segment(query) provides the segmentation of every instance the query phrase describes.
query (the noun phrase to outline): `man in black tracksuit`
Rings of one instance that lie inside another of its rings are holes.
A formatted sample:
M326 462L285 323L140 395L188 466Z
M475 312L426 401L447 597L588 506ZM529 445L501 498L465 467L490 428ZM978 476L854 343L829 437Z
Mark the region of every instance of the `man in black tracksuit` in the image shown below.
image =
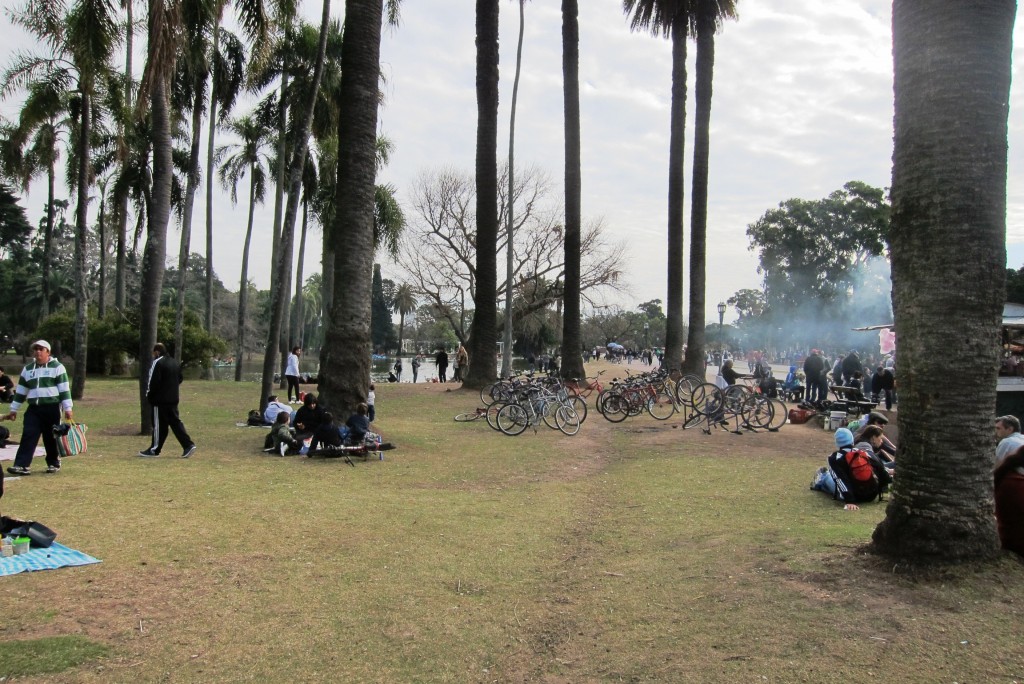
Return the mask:
M189 458L197 448L186 431L178 415L179 393L179 385L183 380L179 364L171 357L167 355L165 346L158 342L154 347L146 398L152 409L153 435L151 447L138 453L143 457L159 457L170 428L183 448L182 458Z

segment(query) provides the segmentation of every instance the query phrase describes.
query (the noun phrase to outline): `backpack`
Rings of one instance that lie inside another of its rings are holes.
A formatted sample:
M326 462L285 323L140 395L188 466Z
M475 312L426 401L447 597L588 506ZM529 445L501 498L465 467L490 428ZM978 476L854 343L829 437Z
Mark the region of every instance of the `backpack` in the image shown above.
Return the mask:
M261 426L265 424L261 414L258 410L254 409L248 413L247 424L251 426Z
M844 451L839 451L829 457L829 466L836 483L835 497L853 503L870 501L876 498L880 501L891 479L881 462L863 450L850 448Z

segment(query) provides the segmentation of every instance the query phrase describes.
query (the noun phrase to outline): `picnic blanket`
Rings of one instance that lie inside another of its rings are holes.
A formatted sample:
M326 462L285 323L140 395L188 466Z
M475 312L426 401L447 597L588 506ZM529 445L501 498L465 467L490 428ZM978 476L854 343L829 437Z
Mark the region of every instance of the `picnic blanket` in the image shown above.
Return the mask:
M17 444L10 444L0 449L0 461L8 460L13 461L15 458L17 452L18 446ZM34 452L34 457L45 458L45 448L42 446L38 446Z
M0 557L0 577L28 571L35 571L53 569L72 566L79 566L97 563L101 561L84 553L55 542L48 548L33 548L28 553L9 557Z

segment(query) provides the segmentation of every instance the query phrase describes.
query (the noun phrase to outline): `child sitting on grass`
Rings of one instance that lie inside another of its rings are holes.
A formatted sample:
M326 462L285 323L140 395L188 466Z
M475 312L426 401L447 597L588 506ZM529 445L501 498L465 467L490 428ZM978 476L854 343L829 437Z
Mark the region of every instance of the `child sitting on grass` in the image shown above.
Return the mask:
M298 453L302 446L302 443L294 438L289 424L290 420L290 415L286 412L281 412L277 416L271 432L273 450L283 456L289 452Z

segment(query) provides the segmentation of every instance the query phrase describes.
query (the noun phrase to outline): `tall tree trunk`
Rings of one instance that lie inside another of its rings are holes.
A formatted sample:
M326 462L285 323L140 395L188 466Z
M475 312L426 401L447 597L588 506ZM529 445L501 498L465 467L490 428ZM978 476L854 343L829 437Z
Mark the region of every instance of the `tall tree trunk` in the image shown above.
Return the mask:
M256 196L256 174L255 163L250 168L250 181L249 208L247 226L243 247L239 294L239 301L237 323L237 339L235 361L235 381L239 383L242 379L242 366L245 348L246 327L248 307L248 262L253 228Z
M338 141L339 151L334 220L328 231L332 245L345 247L334 251L334 294L327 336L321 352L321 372L319 376L319 389L325 403L343 415L367 399L370 376L371 346L370 332L374 243L374 201L381 30L384 0L347 0L342 51L341 109Z
M519 27L515 71L510 112L508 164L508 193L506 213L506 260L505 301L501 377L510 377L512 372L513 320L513 302L514 240L514 169L515 125L518 91L521 71L522 51L525 24L524 17L525 0L519 0Z
M106 183L99 186L101 191L98 224L99 264L99 282L97 302L98 306L98 318L101 320L105 318L106 310L107 266L107 240L105 223L106 221L105 211L106 189Z
M291 323L288 337L294 345L303 346L302 334L303 312L304 307L302 285L304 262L308 225L308 201L304 199L302 203L302 225L300 233L300 240L296 270L294 296L294 309L290 317Z
M333 305L335 257L329 226L324 226L323 233L321 262L322 272L321 295L321 325L324 331L329 329L331 321L331 313Z
M686 18L680 13L672 24L672 85L670 124L669 172L667 238L666 350L664 362L667 368L678 369L682 367L683 326L684 256L684 179L685 113L687 89L686 55L687 47Z
M169 119L167 85L161 78L155 78L151 86L152 151L153 171L151 198L147 215L147 239L143 255L140 312L139 386L142 435L151 432L152 418L146 398L149 371L152 361L152 350L157 341L158 314L164 276L166 252L166 236L170 213L171 187L173 170L171 154L172 148Z
M88 328L88 299L86 286L87 274L86 268L88 247L88 213L90 178L91 95L88 84L80 82L80 120L77 182L76 235L74 252L75 264L75 295L76 311L74 328L75 346L71 394L73 399L81 399L84 395L86 379Z
M698 16L697 38L695 104L695 125L691 199L689 316L687 350L682 367L684 372L704 377L705 368L706 328L705 315L707 205L709 167L710 127L715 50L715 16L704 11Z
M498 186L497 161L497 142L499 63L499 0L476 0L476 87L478 110L478 120L476 150L476 179L477 259L476 290L474 294L475 311L470 331L470 368L462 386L471 389L479 389L497 378L496 348L497 344L496 258L498 225L497 206Z
M565 270L561 376L568 378L585 378L582 353L580 298L581 224L581 161L579 79L579 45L578 0L562 0L562 17L564 122L565 170L564 175L565 197L565 235L564 254Z
M116 212L117 219L115 278L115 308L123 313L126 302L126 290L128 194L124 193L119 197ZM126 11L127 23L123 96L126 110L131 112L134 108L133 97L133 67L134 27L133 0L125 0L123 4ZM124 128L121 126L118 144L119 162L123 172L128 163L127 145L124 136Z
M178 259L177 302L175 322L174 354L180 362L183 358L183 333L185 302L185 292L187 284L188 261L190 250L192 219L195 198L199 181L199 159L201 147L201 128L205 103L200 96L204 89L206 78L205 74L200 74L195 77L195 84L192 113L192 125L188 166L188 174L182 214L180 243Z
M292 153L289 170L289 189L280 247L280 257L276 264L276 285L272 280L271 291L271 315L262 375L260 406L262 411L265 406L272 387L277 345L281 335L288 295L287 289L291 267L291 245L298 205L301 199L301 180L306 157L309 134L325 59L327 36L330 20L330 0L323 0L322 16L317 57L311 90L311 97L295 135L295 148Z
M1007 140L1012 37L1016 6L1014 0L967 3L954 0L927 3L894 0L893 13L895 119L890 240L899 388L899 472L885 518L873 532L874 548L887 555L927 563L983 559L996 553L992 491L993 437L1001 319L1004 300Z
M43 249L43 258L41 270L42 284L42 300L41 315L43 319L49 315L51 293L50 292L50 274L52 259L52 246L55 211L54 207L55 197L55 170L51 155L47 173L48 197Z
M209 112L210 110L206 162L206 201L205 210L206 232L206 271L205 294L206 307L205 326L207 333L213 334L213 315L214 311L213 290L214 267L213 260L213 178L218 101L217 99L218 87L216 66L219 61L219 38L221 19L221 11L217 11L213 33L213 53L215 66L211 80Z

